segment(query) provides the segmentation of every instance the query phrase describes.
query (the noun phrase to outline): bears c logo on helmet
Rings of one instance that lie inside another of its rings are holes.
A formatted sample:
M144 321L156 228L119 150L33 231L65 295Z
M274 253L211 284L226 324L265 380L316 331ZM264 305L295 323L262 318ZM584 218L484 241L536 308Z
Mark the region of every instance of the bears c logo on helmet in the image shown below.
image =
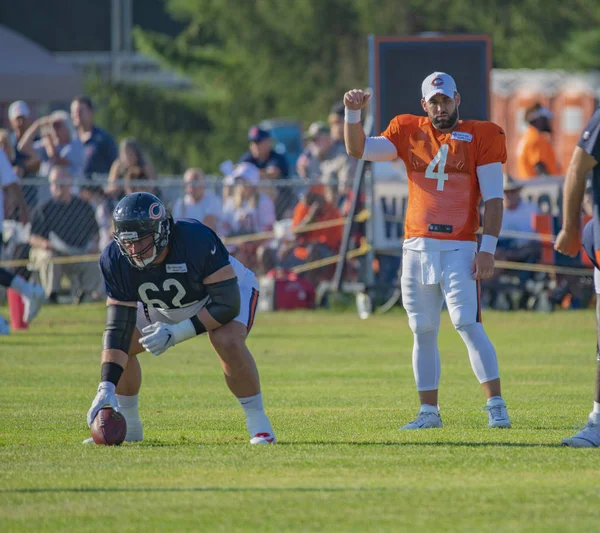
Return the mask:
M157 203L154 203L150 205L149 210L149 214L150 218L154 219L158 219L162 217L163 215L163 209L161 205Z

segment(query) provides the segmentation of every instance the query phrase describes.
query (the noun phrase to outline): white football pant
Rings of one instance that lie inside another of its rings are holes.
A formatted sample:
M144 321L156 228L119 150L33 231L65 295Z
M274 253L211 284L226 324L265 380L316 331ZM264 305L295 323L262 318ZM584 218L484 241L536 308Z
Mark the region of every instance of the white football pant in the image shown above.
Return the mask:
M409 325L414 335L413 358L413 369L418 391L438 390L440 375L440 359L437 342L442 307L445 300L453 324L461 336L467 347L473 371L481 383L498 378L498 369L496 353L481 324L481 314L479 292L479 283L473 280L471 272L475 252L471 249L465 249L437 252L417 251L405 249L403 255L402 276L401 280L403 304L408 314Z

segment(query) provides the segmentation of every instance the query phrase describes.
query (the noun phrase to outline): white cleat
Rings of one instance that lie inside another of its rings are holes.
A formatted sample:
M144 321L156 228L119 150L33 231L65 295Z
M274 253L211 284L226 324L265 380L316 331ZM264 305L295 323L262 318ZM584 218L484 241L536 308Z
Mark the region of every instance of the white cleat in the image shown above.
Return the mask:
M276 438L272 433L266 432L264 433L256 433L250 440L250 444L255 445L272 444L276 443Z
M0 336L7 335L11 334L10 333L10 326L8 322L2 317L0 315Z
M600 447L600 424L595 424L590 420L589 420L581 431L572 437L564 439L562 442L563 446L578 448L591 448Z
M488 425L489 428L511 428L511 423L508 414L506 405L503 400L499 400L494 403L490 405L485 405L484 410L488 411L488 416L489 420Z
M32 294L31 298L22 297L24 303L23 322L29 323L37 316L44 302L45 298L45 293L41 285L37 284L33 284L32 290Z
M439 413L427 412L420 411L415 419L411 422L400 428L400 430L415 430L420 429L441 428L443 427L441 417Z

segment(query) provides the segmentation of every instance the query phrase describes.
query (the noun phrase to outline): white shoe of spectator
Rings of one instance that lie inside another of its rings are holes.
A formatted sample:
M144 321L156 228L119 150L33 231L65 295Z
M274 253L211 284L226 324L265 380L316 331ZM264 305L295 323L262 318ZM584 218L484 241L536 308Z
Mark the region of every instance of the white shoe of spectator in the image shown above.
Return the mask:
M23 318L24 322L29 323L37 316L45 299L45 293L41 285L37 284L33 284L30 298L23 296L24 308Z
M486 405L483 409L488 411L489 422L488 425L489 428L511 428L511 423L508 414L506 405L504 401L499 399L490 404Z
M4 318L0 316L0 336L5 335L9 335L10 333L10 328L9 324Z
M600 447L600 424L596 424L589 420L581 431L572 437L563 440L562 445L570 447L581 448L589 448Z
M441 428L443 427L440 414L439 413L427 412L420 411L415 419L409 423L399 429L404 430L414 430L418 429Z

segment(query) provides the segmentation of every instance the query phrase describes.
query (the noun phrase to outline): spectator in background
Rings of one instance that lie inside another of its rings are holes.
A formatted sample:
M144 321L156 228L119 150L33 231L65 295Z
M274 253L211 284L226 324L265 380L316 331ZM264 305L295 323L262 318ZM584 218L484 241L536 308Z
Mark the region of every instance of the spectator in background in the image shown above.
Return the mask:
M8 219L19 220L23 223L27 223L28 219L28 210L21 187L9 187L5 192L4 206L0 206L0 212L4 211L4 216ZM18 176L17 170L20 168L14 163L16 158L14 148L10 140L10 133L6 130L0 128L0 150L7 157L3 158L3 168L5 168L4 159L6 159L10 165L15 176ZM2 227L0 224L0 236L2 233ZM4 218L3 216L0 221Z
M119 153L118 157L111 165L108 182L107 193L116 198L121 198L124 193L124 187L116 182L123 181L128 177L130 181L136 176L140 179L156 180L156 173L152 165L147 156L145 156L139 143L135 138L129 138L122 140L119 146Z
M332 151L337 154L344 153L347 157L347 169L344 174L348 177L348 182L340 184L340 195L345 195L351 189L358 161L359 160L351 156L347 155L345 148L344 133L344 106L343 102L338 102L332 106L328 119L331 135L333 142L333 147Z
M345 108L343 102L338 102L332 106L330 113L328 117L328 122L334 144L341 143L345 148L344 139L344 113Z
M533 234L535 230L533 225L534 217L539 211L536 204L522 199L521 194L523 185L510 176L504 176L504 192L502 224L496 252L496 259L523 262L535 262L539 256L540 250L540 242L524 235L520 236L503 235L503 232L518 232L526 234Z
M242 155L239 160L239 163L247 162L253 164L260 170L260 180L280 180L289 178L289 169L287 161L283 155L278 153L273 149L271 136L270 132L256 125L251 127L248 134L249 146L249 151ZM294 190L290 187L281 185L276 187L273 197L275 204L277 220L290 216L297 199Z
M123 179L124 183L124 194L127 195L136 192L148 192L156 196L161 197L161 190L156 185L156 179L150 179L142 168L135 166L128 169L125 174Z
M32 144L23 149L18 149L18 143L32 123L30 109L24 101L20 100L12 103L9 108L8 114L12 132L12 137L11 141L14 151L14 160L11 161L16 174L22 181L22 188L26 203L30 207L36 206L38 198L38 193L36 185L27 185L26 183L30 178L35 176L40 164L40 160L34 152ZM33 140L39 140L38 136Z
M313 224L339 219L342 215L332 201L333 197L330 189L322 185L313 185L301 199L293 211L292 229L296 232L296 240L286 249L280 250L278 254L278 263L285 269L290 269L301 264L333 256L339 252L343 230L343 224L306 231L301 231ZM317 269L303 274L316 287L322 276L330 274L324 269Z
M70 280L72 291L77 301L98 290L100 283L100 272L96 262L62 264L52 263L52 258L59 256L81 255L97 252L99 243L98 227L92 205L72 194L72 178L66 166L54 166L49 175L51 198L38 206L32 214L30 243L31 247L30 259L34 269L39 271L40 280L46 294L51 302L56 302L61 278L63 274Z
M40 160L39 173L47 177L54 166L66 167L70 176L80 178L83 174L83 165L84 161L83 146L77 137L69 116L65 111L55 111L51 115L35 120L25 133L19 142L18 149L27 152L32 147ZM39 133L41 140L33 141Z
M523 184L505 174L504 185L503 215L501 229L494 258L499 260L529 263L535 263L539 260L541 252L541 241L531 238L535 232L534 223L534 216L539 213L537 205L522 199L521 194ZM496 268L491 278L482 281L482 289L491 307L504 310L512 308L508 296L516 290L520 300L515 306L525 308L529 294L523 289L527 280L531 279L533 273L523 270L517 272ZM519 287L501 281L508 274L519 277Z
M335 142L331 135L329 127L324 122L316 122L311 124L305 136L307 147L298 160L297 167L298 174L308 181L317 180L337 191L341 199L345 196L351 186L357 160L347 154L344 143ZM334 202L338 204L338 199L334 197Z
M107 194L101 186L93 185L85 185L80 190L80 198L90 204L94 211L96 220L99 230L99 250L101 251L113 240L112 233L112 217L114 209L116 205L115 201Z
M8 114L11 127L13 134L12 144L15 152L15 164L18 168L16 171L17 176L21 178L35 173L39 167L39 161L32 149L27 153L23 152L18 149L18 143L32 123L30 109L24 101L20 100L12 103L9 108Z
M517 149L517 177L521 179L532 179L539 176L548 175L558 175L559 169L557 164L555 152L550 140L551 129L550 120L555 116L546 108L537 103L526 110L525 119L529 125L520 142Z
M198 168L189 168L184 174L183 179L185 187L185 196L176 201L172 210L172 215L175 220L182 218L190 218L198 220L218 233L222 233L221 228L221 222L223 215L222 199L212 191L208 191L205 176L203 170Z
M328 188L322 185L315 185L310 188L307 194L303 197L294 210L292 228L297 232L311 225L341 218L340 210L334 205ZM297 233L297 243L304 246L309 245L322 248L319 256L325 257L334 255L339 251L343 230L343 224L330 227Z
M94 125L94 108L91 99L86 96L78 96L72 101L70 110L72 122L76 129L78 137L84 147L84 164L83 169L84 175L89 177L93 174L109 174L112 164L118 156L118 152L116 144L114 140L110 134L104 130Z
M268 195L260 192L257 187L260 180L260 171L255 165L245 162L237 165L229 178L234 184L232 196L227 199L223 207L223 217L225 227L229 234L235 234L239 235L263 232L271 230L275 222L275 208L271 199Z

